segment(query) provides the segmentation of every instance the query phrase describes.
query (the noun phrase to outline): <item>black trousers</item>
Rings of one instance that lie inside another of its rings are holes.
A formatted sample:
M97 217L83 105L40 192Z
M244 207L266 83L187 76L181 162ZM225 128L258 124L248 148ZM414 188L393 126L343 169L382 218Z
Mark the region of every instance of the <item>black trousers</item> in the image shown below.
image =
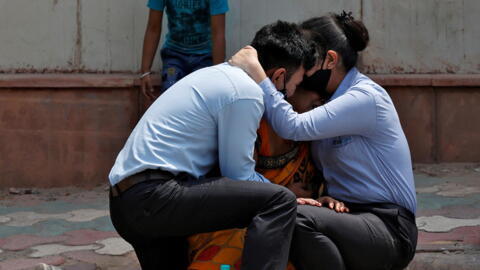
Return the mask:
M198 180L185 175L169 180L155 180L139 183L117 197L110 196L110 210L112 222L119 234L133 246L143 270L183 270L188 266L188 248L186 237L194 234L234 228L248 228L242 258L242 270L282 270L286 267L296 214L296 199L293 193L284 187L272 184L247 181L237 181L226 178L214 178L206 180Z
M417 238L417 230L413 214L400 207L388 205L348 205L352 213L338 213L328 208L303 205L298 205L296 225L292 242L292 259L298 270L319 270L323 269L334 270L341 270L346 269L351 270L402 269L408 265L414 255Z

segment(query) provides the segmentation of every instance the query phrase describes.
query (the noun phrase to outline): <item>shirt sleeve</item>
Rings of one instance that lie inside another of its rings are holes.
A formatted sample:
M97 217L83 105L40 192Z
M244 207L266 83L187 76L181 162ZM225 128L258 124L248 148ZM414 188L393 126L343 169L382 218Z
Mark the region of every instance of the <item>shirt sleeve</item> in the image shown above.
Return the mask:
M163 11L165 7L165 1L163 0L148 0L147 5L147 7L154 10Z
M346 135L367 135L375 129L376 123L376 106L375 97L371 94L361 89L353 89L324 105L307 112L300 114L295 112L290 104L283 99L283 95L277 91L272 82L267 78L259 84L264 92L265 113L269 122L277 134L286 139L298 141L305 141L316 140Z
M225 14L229 9L227 0L210 0L210 13L213 17L213 15Z
M271 182L255 171L255 162L253 158L254 146L256 139L258 126L264 110L262 102L254 99L242 99L234 102L224 107L218 114L218 145L220 169L223 176L236 180L247 180L263 182Z

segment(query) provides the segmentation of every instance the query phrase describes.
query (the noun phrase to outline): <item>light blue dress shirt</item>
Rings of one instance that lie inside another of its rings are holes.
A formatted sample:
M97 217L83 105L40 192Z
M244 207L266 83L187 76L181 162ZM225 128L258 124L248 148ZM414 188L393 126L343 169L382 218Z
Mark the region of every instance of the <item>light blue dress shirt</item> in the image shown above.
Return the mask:
M269 122L277 133L283 138L299 141L312 141L312 154L317 166L322 169L329 195L337 199L355 203L394 203L404 207L415 213L416 209L416 198L411 160L409 147L392 100L383 88L361 73L356 68L352 68L343 80L328 103L303 114L299 114L292 110L292 106L284 100L283 96L275 87L269 79L262 81L260 85L264 91L265 112Z
M197 178L201 178L211 170L218 162L222 175L237 180L250 180L264 182L270 182L254 170L255 166L253 155L258 126L264 112L263 93L260 87L242 70L226 63L202 69L190 74L171 87L153 103L140 120L130 135L125 145L118 155L109 175L110 184L114 185L126 177L145 170L159 168L176 174L184 171Z

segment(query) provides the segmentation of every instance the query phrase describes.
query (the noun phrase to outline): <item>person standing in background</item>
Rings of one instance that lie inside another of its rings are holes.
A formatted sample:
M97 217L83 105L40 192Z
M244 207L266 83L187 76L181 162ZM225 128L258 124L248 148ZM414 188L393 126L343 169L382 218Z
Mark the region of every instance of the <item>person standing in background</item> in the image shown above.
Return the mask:
M225 14L228 10L228 0L149 0L147 4L150 10L143 45L140 80L142 93L150 100L154 100L159 95L155 95L151 79L151 68L158 46L161 34L164 9L168 19L168 31L165 42L161 50L162 68L162 81L160 93L161 94L183 77L196 70L223 62L225 58Z

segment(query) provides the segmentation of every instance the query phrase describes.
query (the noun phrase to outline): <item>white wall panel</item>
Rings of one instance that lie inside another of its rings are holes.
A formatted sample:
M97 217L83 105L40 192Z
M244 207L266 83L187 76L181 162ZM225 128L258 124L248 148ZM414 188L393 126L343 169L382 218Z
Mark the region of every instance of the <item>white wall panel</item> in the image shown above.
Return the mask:
M227 15L226 29L227 45L227 57L251 41L256 31L264 25L280 19L295 22L299 22L314 16L319 16L328 12L353 11L354 16L363 19L371 34L371 43L362 56L362 70L372 73L480 73L480 24L478 18L480 11L480 1L476 0L298 0L229 0L230 10ZM21 71L61 71L80 70L97 72L136 72L140 66L142 45L148 12L144 0L0 0L0 72ZM154 63L154 69L160 69L161 64L158 55ZM164 20L164 30L166 30L166 20Z

